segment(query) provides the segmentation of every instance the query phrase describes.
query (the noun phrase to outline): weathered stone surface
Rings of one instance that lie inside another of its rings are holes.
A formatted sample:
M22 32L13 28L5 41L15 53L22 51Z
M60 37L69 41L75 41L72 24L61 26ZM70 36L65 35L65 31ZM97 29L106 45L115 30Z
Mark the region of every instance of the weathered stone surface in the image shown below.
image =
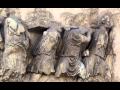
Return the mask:
M28 68L28 71L36 73L42 73L49 74L55 72L55 70L54 70L56 59L55 61L56 55L56 51L59 43L59 39L61 38L60 32L61 34L62 30L60 27L56 26L52 25L54 26L51 26L48 30L43 32L43 35L40 41L37 42L39 42L36 46L33 51L33 55L35 55L35 57Z
M112 81L120 81L120 72L119 71L120 67L119 62L120 64L120 58L119 60L120 56L120 43L119 39L120 35L119 31L120 25L120 14L117 14L113 16L114 23L115 25L113 29L113 33L112 37L113 41L112 47L113 49L114 59L111 60L112 64L110 65L112 65L111 69L113 70L112 73Z
M3 58L4 45L4 35L3 34L4 30L4 26L3 22L4 24L4 19L6 19L2 16L0 16L0 70L1 68L1 62ZM1 71L0 76L2 73Z
M95 23L97 19L99 23L99 19L98 16L100 16L104 14L107 11L111 12L112 14L115 25L112 30L113 31L109 33L106 54L105 66L108 65L109 69L105 76L104 77L98 76L94 76L87 79L83 80L80 78L71 79L73 78L71 77L65 76L61 76L58 78L55 77L55 75L44 75L32 73L31 75L29 74L24 74L27 76L20 76L17 74L11 72L13 71L6 71L6 73L3 73L5 72L1 70L0 75L4 76L5 77L0 77L0 80L5 81L21 81L21 77L23 81L37 82L40 81L45 82L43 81L50 82L55 82L53 81L62 82L70 82L72 81L79 82L83 81L88 82L88 81L92 82L97 81L97 82L106 81L120 81L119 75L120 69L119 65L120 51L119 46L120 48L119 35L120 37L119 30L120 26L119 17L120 9L118 8L74 8L65 8L67 9L61 8L58 11L58 8L36 8L38 9L32 8L29 9L25 8L4 8L0 9L0 15L6 17L10 14L10 15L14 15L18 17L24 21L27 26L29 30L31 46L29 47L29 51L27 51L27 55L29 52L29 54L26 60L29 60L28 64L29 63L32 61L35 55L32 54L36 46L39 42L37 41L40 41L44 31L46 31L49 27L53 27L57 24L53 25L54 21L62 22L60 23L62 24L58 26L63 27L64 27L66 31L66 27L64 26L68 26L68 30L69 30L71 26L75 26L80 27L80 26L87 27L95 27ZM60 41L59 49L57 49L57 56L56 60L59 60L59 53L60 53L63 42ZM87 56L90 54L92 54L87 49L84 53L85 56ZM2 53L4 52L5 53L7 49L5 47L5 51L0 49L0 57L2 57ZM1 37L0 40L1 38L0 45L2 49L4 45L4 43L2 41ZM104 63L103 65L102 62L96 68L104 67ZM11 51L14 49L18 49L17 45L16 47L12 47L10 51ZM20 51L18 50L15 51L17 52L22 52L23 54L23 50L21 48ZM14 29L16 26L17 25L13 23ZM2 18L0 18L0 24L3 23L1 22ZM100 70L103 72L105 71L101 68ZM61 33L61 36L65 35L63 34L65 33ZM26 80L23 79L23 77L26 77ZM64 12L69 12L65 14ZM16 34L14 33L16 32L12 32L12 33ZM17 34L19 34L19 32L16 33ZM20 56L17 58L21 58ZM98 72L98 70L96 69L97 71L95 72ZM98 22L96 25L99 24ZM20 55L20 54L21 53L17 54ZM1 60L3 59L1 58L0 58ZM0 36L2 35L1 33ZM8 76L11 75L10 77Z
M78 82L77 77L67 77L65 76L57 77L54 75L46 75L42 74L44 75L41 74L29 73L25 75L23 79L23 82L77 82L77 80ZM84 81L82 79L80 80L79 78L79 82L80 82Z
M91 40L92 40L89 47L90 55L90 56L84 58L84 61L86 66L87 72L87 76L91 76L93 77L97 75L99 75L105 78L107 77L106 74L107 76L106 71L108 70L108 66L106 62L106 50L109 43L108 41L109 37L109 33L108 33L113 26L111 18L111 13L107 13L109 12L105 13L101 16L99 16L101 17L97 19L100 19L95 23L98 23L93 26L95 26L95 28L99 28L95 30L93 34L93 36ZM99 25L97 27L95 25Z
M27 23L28 29L38 27L49 27L49 24L48 24L52 19L53 21L53 16L49 11L43 10L39 8L36 8L33 12L29 13L29 14L26 20L25 21L26 25Z
M73 76L80 75L83 79L85 76L85 68L81 61L82 57L81 59L82 52L85 50L86 46L86 44L88 44L91 39L91 32L90 34L89 29L85 28L81 28L83 27L79 28L72 28L64 33L63 42L63 47L60 54L60 57L56 72L56 76L59 77L62 73L65 74L65 73L69 76ZM87 35L84 34L87 33Z
M29 37L27 31L27 30L22 23L22 22L15 17L14 16L12 17L13 16L9 17L5 20L4 32L5 38L5 49L3 54L3 58L1 63L3 71L3 74L8 74L5 76L9 77L7 79L11 77L13 75L14 78L14 74L15 75L18 75L16 76L15 77L18 77L20 75L25 73L26 71L27 62L26 60L27 54L27 50L29 46Z

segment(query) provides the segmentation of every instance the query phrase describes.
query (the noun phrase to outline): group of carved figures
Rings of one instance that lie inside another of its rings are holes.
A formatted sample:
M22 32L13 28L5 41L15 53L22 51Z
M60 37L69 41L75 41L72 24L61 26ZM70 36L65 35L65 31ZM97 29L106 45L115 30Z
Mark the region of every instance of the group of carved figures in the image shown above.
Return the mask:
M0 62L3 76L8 76L8 78L13 76L16 75L16 78L18 74L21 75L25 74L26 72L33 73L50 75L51 74L55 74L56 77L60 77L60 75L66 75L72 77L77 76L84 79L91 76L98 75L105 75L108 68L105 61L106 59L106 51L108 44L109 33L113 25L109 16L110 15L104 15L100 17L100 19L95 23L91 25L92 26L87 28L85 27L76 27L72 26L67 29L64 27L60 27L56 25L54 25L50 27L45 31L44 31L42 36L39 40L37 45L31 50L33 57L32 61L28 64L27 56L27 52L30 51L30 38L29 40L30 35L26 26L23 22L16 17L15 16L1 17L0 30L0 58Z

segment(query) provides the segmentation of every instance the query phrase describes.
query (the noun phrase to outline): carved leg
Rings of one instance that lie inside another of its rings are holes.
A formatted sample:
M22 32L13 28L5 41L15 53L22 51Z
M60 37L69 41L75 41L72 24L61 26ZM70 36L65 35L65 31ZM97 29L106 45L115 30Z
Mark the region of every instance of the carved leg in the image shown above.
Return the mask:
M3 52L4 51L0 50L0 70L2 67L1 66L1 62L3 58Z
M19 72L17 73L24 74L26 71L26 65L27 67L26 58L26 52L23 52L25 51L21 48L16 46L13 47L9 46L11 47L6 47L4 53L3 53L2 68L7 70L8 69L9 69L14 72Z
M63 73L66 73L67 71L68 65L68 61L69 57L61 57L59 61L58 66L57 65L55 76L57 77L61 77L59 76Z
M27 72L33 73L37 73L35 74L40 73L42 72L39 72L38 68L39 64L39 56L37 56L37 58L36 56L28 66L27 68Z
M12 72L12 71L7 69L6 71L6 69L2 69L3 73L2 77L2 81L9 81L10 76Z
M2 79L6 81L7 80L11 79L11 80L16 81L15 80L17 81L19 79L20 80L22 75L25 74L26 70L27 63L26 62L26 54L22 48L16 46L12 47L8 46L10 47L6 47L4 53L3 54L3 58L1 64L2 62L1 66L3 71L3 75L4 76L5 73L5 77L3 77L4 78ZM14 80L13 79L14 76L15 77L18 77L16 78L14 78Z
M96 62L95 57L95 55L91 55L91 56L85 58L84 60L85 68L86 66L87 76L85 77L93 76L94 74L94 67Z
M52 56L45 55L41 55L40 59L41 57L40 61L41 59L41 61L39 70L43 72L48 75L51 73L54 73L55 72L54 68L55 62L55 58L51 55Z
M42 73L42 72L48 75L51 73L55 72L54 68L55 58L54 60L53 56L50 56L42 54L35 57L35 58L29 67L30 69L28 71L36 73Z
M95 65L94 71L94 75L102 75L100 76L105 77L108 67L105 61L99 57L97 55L97 60L96 58L97 61Z
M82 62L80 62L79 69L79 77L82 77L80 78L85 79L86 77L87 72L85 66Z

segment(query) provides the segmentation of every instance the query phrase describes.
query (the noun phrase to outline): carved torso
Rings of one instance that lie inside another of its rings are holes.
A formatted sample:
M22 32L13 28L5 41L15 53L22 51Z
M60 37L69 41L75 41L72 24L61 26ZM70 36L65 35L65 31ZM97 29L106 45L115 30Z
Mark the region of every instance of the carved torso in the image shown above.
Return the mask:
M27 62L26 61L27 53L27 49L29 46L29 37L27 33L26 29L20 20L15 17L11 17L13 16L9 17L5 20L4 30L5 40L5 51L4 49L2 64L3 62L2 66L4 70L10 70L12 72L16 72L22 74L24 74L26 71Z
M16 19L18 18L12 18L16 21L14 22L12 22L6 21L6 24L4 28L6 29L4 30L5 36L5 46L10 46L14 45L12 46L16 45L20 46L19 45L21 46L22 44L22 47L26 48L29 47L29 42L27 34L27 33L28 32L23 29L27 29L25 28L24 28L23 24L18 20ZM19 29L23 30L24 30L24 31L20 32ZM7 26L8 25L10 26Z
M56 75L58 78L60 74L63 73L67 73L68 76L75 76L80 73L81 63L82 63L81 60L81 54L84 49L85 51L86 45L90 40L90 34L87 36L85 36L85 32L87 35L88 31L84 32L85 28L83 29L84 28L80 28L78 29L72 29L68 31L65 32L63 40L63 45L64 43L63 48L61 54L60 54L61 56L59 60L59 63L57 69ZM83 46L84 44L84 47L81 47L81 45Z
M93 34L92 40L89 48L90 52L90 54L94 54L100 56L104 58L105 54L105 52L108 42L108 34L105 28L99 28L101 29L96 29L94 33Z
M78 56L79 58L79 53L81 56L81 54L84 50L86 47L85 43L86 44L90 41L86 41L87 36L86 38L85 33L87 33L87 32L86 28L81 28L79 29L73 29L69 31L67 31L65 32L63 41L64 43L64 47L62 53L62 57L63 55L66 56Z
M60 35L57 31L53 30L50 30L50 29L46 31L43 33L43 34L42 38L40 42L37 46L36 51L34 51L35 55L36 55L40 54L38 55L42 54L53 55L55 55L56 50L58 41L59 37L60 39Z
M4 45L4 34L3 36L4 30L4 21L5 17L0 16L0 68L1 70L1 65L2 63L1 62L3 58Z
M55 64L56 60L55 62L56 50L59 42L61 35L60 37L60 32L59 32L56 30L60 28L56 28L53 27L49 28L46 32L45 30L41 39L36 47L33 52L33 53L35 56L34 60L33 61L30 65L32 66L30 67L28 67L28 71L38 73L42 73L42 72L46 74L50 74L51 72L55 72L54 68Z
M98 74L105 75L105 72L107 68L107 66L105 62L105 52L108 42L108 34L106 29L103 25L103 27L99 27L101 28L95 30L92 36L92 40L91 38L92 41L90 42L89 49L90 54L89 56L84 58L84 60L87 72L87 76L93 76Z

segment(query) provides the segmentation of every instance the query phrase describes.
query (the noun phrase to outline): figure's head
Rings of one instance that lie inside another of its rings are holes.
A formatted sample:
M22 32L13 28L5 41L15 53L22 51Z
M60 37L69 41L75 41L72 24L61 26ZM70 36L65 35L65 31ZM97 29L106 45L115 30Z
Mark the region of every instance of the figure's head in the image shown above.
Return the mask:
M109 29L113 27L113 21L111 17L112 17L112 14L109 12L104 13L100 18L99 23L99 24L105 26L105 28Z
M107 29L109 29L113 27L112 13L107 11L108 12L103 12L99 15L98 15L94 21L95 22L91 24L91 27L94 28L101 28L99 27L103 26Z

